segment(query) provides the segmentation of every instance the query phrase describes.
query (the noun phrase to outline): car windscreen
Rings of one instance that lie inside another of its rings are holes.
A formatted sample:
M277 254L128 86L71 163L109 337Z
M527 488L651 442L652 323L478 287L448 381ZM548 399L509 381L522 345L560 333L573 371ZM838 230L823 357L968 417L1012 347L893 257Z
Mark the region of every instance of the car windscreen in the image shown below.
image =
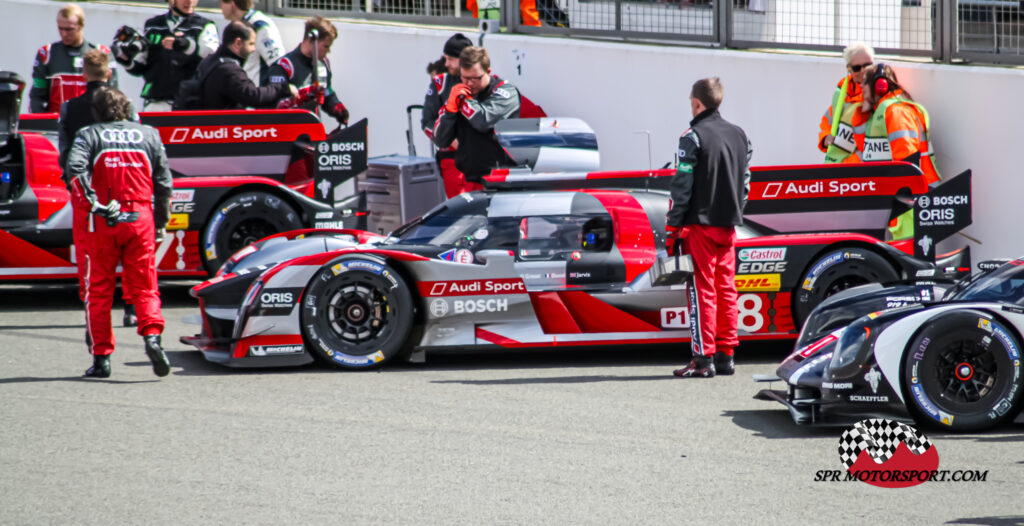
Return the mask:
M1024 306L1024 260L1016 260L1005 264L999 268L976 278L953 296L952 300L963 301L978 301L1012 303Z

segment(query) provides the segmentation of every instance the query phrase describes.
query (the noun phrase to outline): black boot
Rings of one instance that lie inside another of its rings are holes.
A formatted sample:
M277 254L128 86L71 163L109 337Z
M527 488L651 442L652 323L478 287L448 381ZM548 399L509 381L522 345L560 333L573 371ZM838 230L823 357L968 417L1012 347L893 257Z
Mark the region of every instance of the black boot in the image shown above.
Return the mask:
M93 366L88 369L83 376L98 378L108 378L111 374L110 355L94 355L94 361Z
M170 364L161 346L161 335L151 335L144 337L146 353L152 363L154 373L159 377L163 377L168 375L170 371Z
M729 355L723 352L716 352L713 361L715 369L717 375L733 375L735 371L734 366L734 355Z
M137 326L138 322L136 310L133 304L125 303L124 308L123 322L123 326L128 327L132 327Z
M682 378L710 378L715 376L716 372L714 363L710 357L702 355L695 355L689 364L683 368L673 371L674 376Z

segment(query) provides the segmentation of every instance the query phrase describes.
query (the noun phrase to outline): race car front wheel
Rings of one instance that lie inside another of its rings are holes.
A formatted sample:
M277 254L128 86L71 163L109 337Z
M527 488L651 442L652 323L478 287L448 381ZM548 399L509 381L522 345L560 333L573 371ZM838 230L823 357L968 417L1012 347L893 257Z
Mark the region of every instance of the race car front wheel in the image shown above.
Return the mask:
M301 321L303 335L307 348L324 361L345 369L365 369L378 367L403 354L413 325L413 300L407 285L401 276L383 262L373 258L349 258L335 261L323 267L313 278L302 301Z
M281 232L303 228L301 219L296 211L279 197L263 192L255 192L244 192L229 198L215 209L212 216L204 228L202 240L202 252L205 269L212 275L237 251L262 238Z
M1019 408L1022 396L1020 343L1007 324L985 312L965 310L941 314L926 323L908 348L904 350L902 375L904 396L909 409L919 423L956 431L974 431L995 426L1013 417Z
M793 311L797 327L801 326L813 309L825 299L845 289L869 283L883 283L893 281L899 277L894 269L884 258L872 251L860 248L846 248L831 251L814 261L808 268L794 293L793 304Z

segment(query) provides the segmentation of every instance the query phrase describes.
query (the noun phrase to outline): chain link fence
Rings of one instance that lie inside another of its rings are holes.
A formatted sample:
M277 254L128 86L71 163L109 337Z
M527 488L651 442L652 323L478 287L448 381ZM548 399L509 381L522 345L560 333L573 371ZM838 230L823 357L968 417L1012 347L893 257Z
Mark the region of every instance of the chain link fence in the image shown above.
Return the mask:
M783 47L821 49L841 48L851 42L863 41L880 50L919 55L932 54L935 22L932 0L837 0L815 1L791 0L732 0L732 45L739 47Z
M1024 50L1021 38L1021 13L1024 2L1000 0L956 0L956 45L955 52L958 57L982 61L990 61L1024 63Z
M1024 0L259 0L256 5L271 14L396 20L439 25L474 27L479 22L474 16L478 5L496 2L501 8L499 23L510 32L623 39L672 41L729 48L781 48L836 51L855 41L865 41L881 53L929 57L946 62L961 60L990 63L1024 64L1024 44L1022 30ZM218 0L200 0L200 6L216 6Z

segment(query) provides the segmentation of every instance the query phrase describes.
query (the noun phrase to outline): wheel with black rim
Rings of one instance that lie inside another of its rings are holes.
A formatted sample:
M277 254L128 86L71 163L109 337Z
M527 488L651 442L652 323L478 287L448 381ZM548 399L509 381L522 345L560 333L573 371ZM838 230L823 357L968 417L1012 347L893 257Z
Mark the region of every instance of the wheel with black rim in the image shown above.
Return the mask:
M1020 355L1021 349L1018 338L1003 321L981 311L967 310L941 314L926 323L904 352L902 368L903 390L908 409L920 424L956 431L974 431L996 426L1014 416L1019 409L1022 395Z
M413 326L414 308L412 296L405 282L400 275L382 261L366 258L350 258L335 261L323 267L312 279L302 301L301 319L303 336L307 346L323 361L344 369L365 369L378 367L393 359L403 356L407 350L406 344Z
M894 281L899 277L896 271L883 257L870 250L859 248L846 248L828 252L813 262L805 273L793 294L793 311L795 320L799 328L814 308L829 296L849 288L870 283L884 283Z
M203 230L202 237L202 252L205 269L212 275L237 251L265 237L281 232L298 229L303 227L299 214L287 203L278 197L264 192L244 192L227 199L216 208Z

